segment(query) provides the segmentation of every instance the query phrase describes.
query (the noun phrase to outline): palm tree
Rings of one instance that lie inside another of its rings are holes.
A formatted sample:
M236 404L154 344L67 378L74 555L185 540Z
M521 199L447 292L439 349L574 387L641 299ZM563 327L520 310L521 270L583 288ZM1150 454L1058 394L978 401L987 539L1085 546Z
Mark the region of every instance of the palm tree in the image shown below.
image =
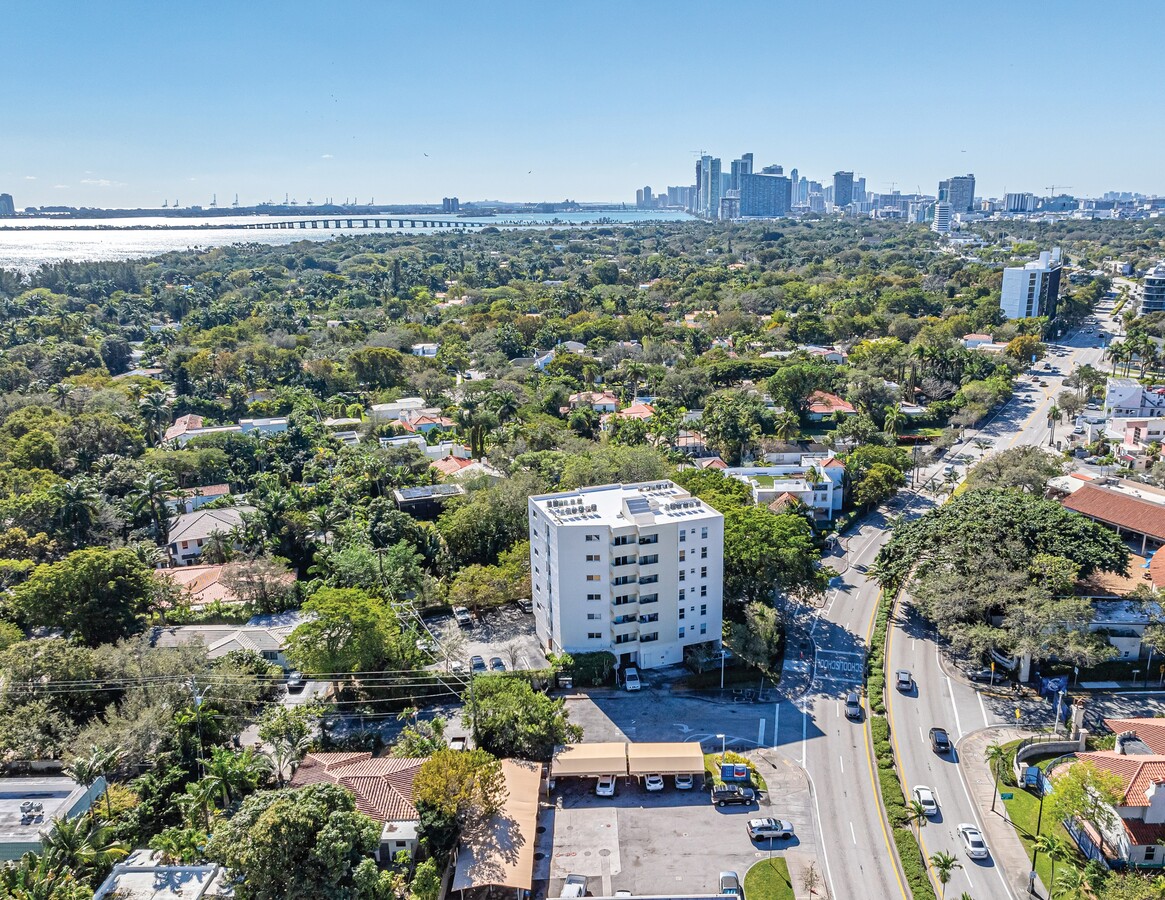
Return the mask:
M985 750L984 756L990 767L994 777L994 790L991 810L994 811L998 792L1001 768L1008 759L1008 753L1002 745L996 743L988 746Z
M883 432L896 438L901 430L902 426L906 424L908 417L902 411L900 405L896 403L886 409L885 413L884 430Z
M1069 847L1063 839L1051 833L1037 835L1033 843L1036 852L1046 854L1051 862L1052 866L1050 879L1053 885L1055 884L1055 873L1056 863L1069 859Z
M503 425L506 421L516 418L521 405L515 394L511 391L504 391L491 394L491 405L499 423Z
M945 897L945 888L951 879L954 868L963 868L953 855L944 851L941 851L931 855L930 860L941 886L940 897Z
M92 888L87 887L71 870L55 866L46 855L29 852L24 854L19 860L0 867L0 896L14 900L80 900L93 894Z
M227 563L235 556L235 541L230 533L217 530L209 534L205 541L201 557L204 563L212 565Z
M928 815L926 809L919 800L912 800L906 805L907 824L916 827L919 840L921 829L928 825Z
M85 814L70 820L56 818L42 839L43 854L52 866L62 870L70 870L82 878L94 871L99 871L128 854L129 849L125 844L112 839L112 828L98 822L91 814Z
M208 838L206 833L196 828L187 826L183 827L170 827L150 839L149 848L158 851L163 865L194 864L201 856L201 852Z
M257 754L250 746L241 751L234 751L219 747L212 749L212 758L203 761L206 773L202 781L212 785L222 801L223 809L229 807L232 801L254 790L266 777L270 770L270 766L266 758Z
M128 497L132 509L137 515L145 514L149 519L154 531L155 540L160 547L168 542L168 534L170 526L170 511L167 501L175 486L166 476L151 471L142 479L136 482Z
M93 525L101 495L90 478L83 476L79 476L69 481L54 485L50 490L50 494L58 505L56 517L57 523L72 544L76 545L81 544Z
M1058 879L1054 883L1051 895L1055 898L1066 898L1066 900L1084 900L1088 892L1087 882L1082 871L1073 865L1061 871Z
M796 413L788 410L777 415L773 421L774 435L778 440L785 441L793 440L800 433L800 420Z
M170 401L166 395L159 392L155 392L148 395L139 402L139 413L146 427L147 438L153 443L160 443L164 435L166 426L170 423Z
M106 782L105 796L107 812L107 819L112 819L109 791L109 773L119 765L124 754L122 750L117 748L107 749L93 746L87 756L77 757L64 772L88 789L100 778Z
M51 392L56 400L59 407L64 409L66 405L71 392L70 386L63 383L56 383L51 387Z

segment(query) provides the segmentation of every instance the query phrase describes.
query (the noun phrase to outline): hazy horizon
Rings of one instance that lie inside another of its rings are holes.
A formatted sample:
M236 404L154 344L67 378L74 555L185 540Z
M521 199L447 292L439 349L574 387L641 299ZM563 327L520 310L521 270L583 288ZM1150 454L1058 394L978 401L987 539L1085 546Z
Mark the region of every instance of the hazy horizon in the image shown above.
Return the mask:
M7 140L0 156L0 191L13 194L16 204L159 208L163 201L222 206L308 198L403 204L508 197L515 202L633 202L636 188L691 184L697 149L729 161L744 152L824 182L839 168L866 176L868 190L935 193L938 179L973 171L981 196L1061 188L1082 196L1118 189L1165 195L1165 174L1148 148L1162 146L1165 126L1155 113L1165 68L1161 55L1138 50L1138 40L1165 25L1165 9L1146 3L1110 3L1101 17L1091 3L1067 2L1043 9L994 1L963 7L912 2L887 8L846 1L741 12L709 3L444 4L439 16L424 4L237 4L211 1L194 8L135 2L64 7L17 0L6 5L7 34L17 40L0 61L0 87Z

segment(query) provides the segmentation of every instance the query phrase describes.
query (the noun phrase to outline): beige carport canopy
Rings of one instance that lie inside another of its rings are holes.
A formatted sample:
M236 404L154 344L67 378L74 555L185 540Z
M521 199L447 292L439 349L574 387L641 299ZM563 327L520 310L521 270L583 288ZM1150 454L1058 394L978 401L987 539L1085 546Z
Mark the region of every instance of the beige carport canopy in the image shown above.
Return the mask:
M542 764L503 758L501 764L507 793L499 811L478 831L462 838L457 851L451 890L459 891L485 887L501 887L514 889L518 896L533 889L534 846L536 837Z
M627 743L629 774L633 776L640 776L650 774L670 775L681 774L701 774L705 771L703 754L700 743L668 742L664 743Z
M579 777L608 775L625 776L627 772L627 744L620 742L566 744L556 748L551 769L551 777Z

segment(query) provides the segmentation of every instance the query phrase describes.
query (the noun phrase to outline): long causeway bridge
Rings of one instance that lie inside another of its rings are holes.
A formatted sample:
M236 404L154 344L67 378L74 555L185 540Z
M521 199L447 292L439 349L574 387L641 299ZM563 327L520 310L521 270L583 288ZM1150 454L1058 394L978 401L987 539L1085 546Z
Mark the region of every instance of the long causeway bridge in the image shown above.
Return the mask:
M339 216L330 216L252 223L237 226L246 229L372 229L385 230L393 228L432 228L466 230L485 227L491 223L471 221L463 219L443 219L424 216L387 217L379 216Z

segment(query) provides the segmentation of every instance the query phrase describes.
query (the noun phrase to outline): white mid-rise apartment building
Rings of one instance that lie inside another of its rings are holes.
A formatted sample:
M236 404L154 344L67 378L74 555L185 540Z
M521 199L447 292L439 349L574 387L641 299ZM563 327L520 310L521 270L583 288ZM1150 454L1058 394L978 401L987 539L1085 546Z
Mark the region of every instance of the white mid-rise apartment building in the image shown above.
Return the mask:
M710 642L717 647L721 639L723 607L723 515L668 480L638 484L601 486L528 498L532 595L537 636L546 652L582 653L607 650L615 654L620 667L632 665L647 669L683 662L685 648Z
M1004 269L1001 290L1000 308L1004 316L1009 319L1027 318L1043 316L1054 317L1058 297L1061 274L1061 256L1059 248L1040 253L1038 260L1026 263L1023 267L1008 267Z
M1131 378L1109 377L1106 382L1104 406L1104 415L1108 418L1153 418L1165 416L1165 385L1146 386Z

